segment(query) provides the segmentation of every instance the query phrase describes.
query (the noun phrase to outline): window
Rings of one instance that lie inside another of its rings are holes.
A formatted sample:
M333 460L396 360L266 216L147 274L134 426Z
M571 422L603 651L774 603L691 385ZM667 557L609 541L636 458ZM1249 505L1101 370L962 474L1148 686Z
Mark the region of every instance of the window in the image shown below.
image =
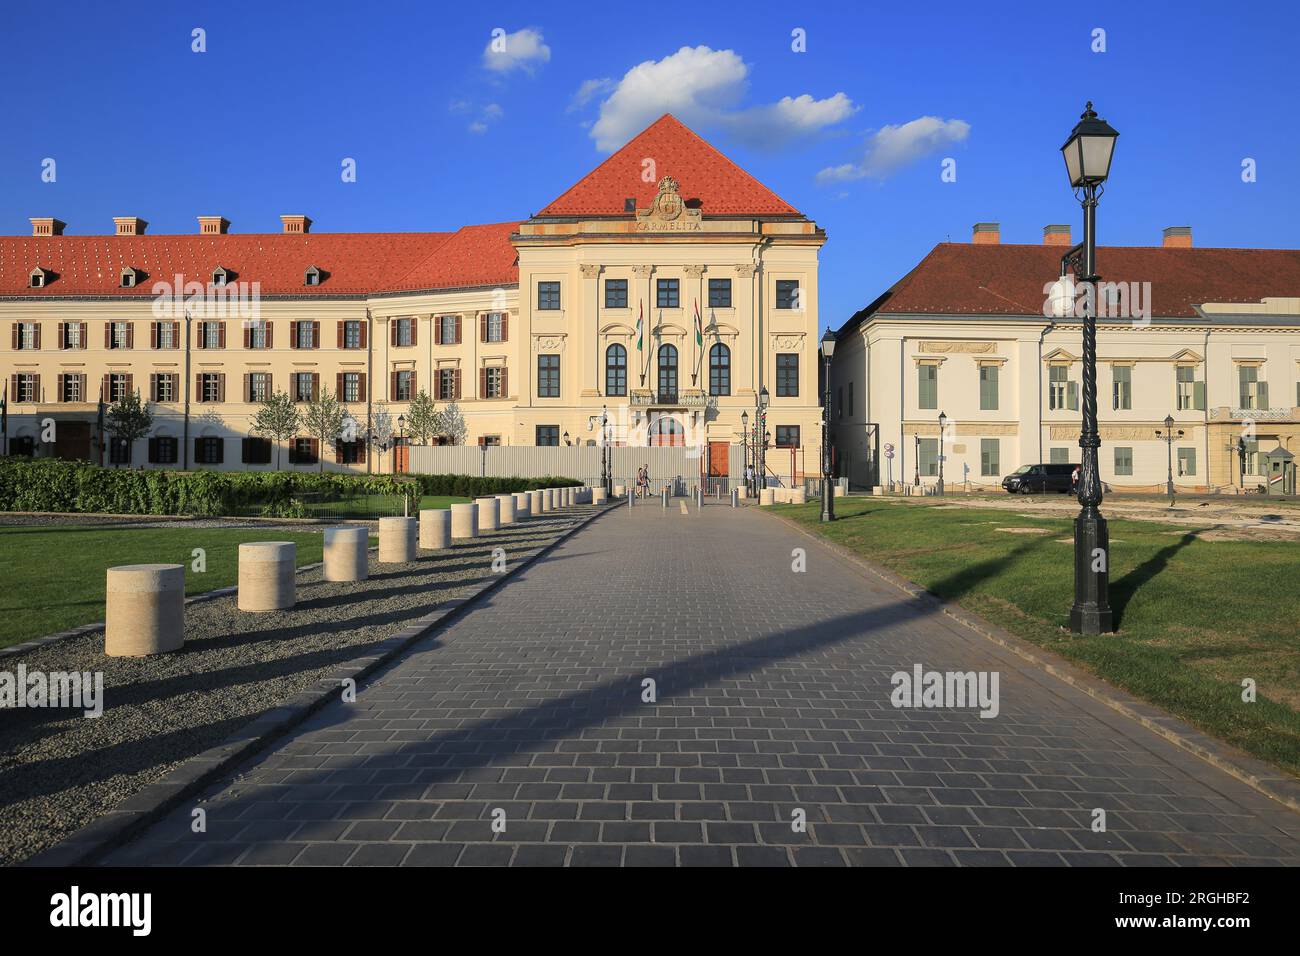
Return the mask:
M938 438L923 438L919 440L918 451L918 465L921 476L929 477L938 476Z
M1000 476L1000 439L986 439L981 439L981 476Z
M251 373L247 376L248 388L247 401L251 403L262 403L270 398L271 390L271 373Z
M14 340L14 347L18 350L36 350L40 348L39 325L33 322L21 322L16 324Z
M358 349L363 347L363 341L362 322L354 320L350 320L342 322L342 337L340 343L340 348L351 349Z
M980 410L997 410L999 406L999 383L1000 369L998 365L984 364L979 366Z
M290 448L290 464L316 464L318 460L317 455L317 440L310 438L294 438Z
M709 355L709 394L715 396L729 396L731 392L730 369L730 350L726 345L719 343L711 347Z
M538 357L537 370L537 393L538 397L560 398L560 357L556 355L542 355Z
M265 349L270 347L271 341L268 322L263 321L250 321L245 324L245 347L251 349Z
M483 435L479 441L480 445L496 447L501 445L501 440L500 435Z
M932 364L921 364L917 366L918 378L918 409L937 409L937 377L938 365Z
M497 366L484 368L484 398L504 398L504 368Z
M622 344L612 344L606 350L606 367L605 390L607 396L627 396L627 350Z
M536 445L541 446L559 446L559 425L538 425L536 428Z
M39 402L38 376L30 373L20 373L15 376L17 385L14 398L15 402Z
M452 368L438 369L438 399L445 401L452 401L459 397L459 370Z
M195 440L195 464L221 464L224 459L223 439L216 437L200 437Z
M781 397L797 397L799 393L799 353L778 353L776 357L776 396Z
M676 308L680 307L679 296L679 279L657 279L656 284L656 303L658 308Z
M776 280L776 302L775 307L780 310L796 310L800 309L799 281L795 280Z
M111 464L130 464L131 460L131 443L124 439L116 436L112 436L109 441L109 460Z
M206 349L217 349L223 347L222 324L218 322L207 321L199 323L200 347Z
M199 392L198 401L203 402L219 402L223 401L222 390L222 380L223 376L219 373L201 373L199 377Z
M246 464L270 464L272 455L272 444L270 439L261 437L247 437L242 440L242 462Z
M731 280L726 278L709 278L708 283L708 304L710 308L732 308L731 285Z
M777 448L796 448L800 447L800 426L777 425L776 428L776 434L775 443Z
M1070 464L1070 448L1056 447L1049 449L1049 464Z
M1069 409L1074 410L1078 408L1078 398L1077 383L1069 381L1069 367L1065 365L1052 365L1049 370L1049 408L1053 410Z
M1196 381L1195 377L1196 371L1194 367L1189 365L1176 367L1176 409L1181 410L1205 410L1205 383Z
M341 373L340 391L339 400L348 403L354 403L362 401L362 373L354 372Z
M1186 476L1194 476L1196 473L1196 450L1193 448L1179 448L1177 451L1177 475L1181 477Z
M79 374L65 374L60 376L61 388L59 398L60 402L83 402L83 377Z
M663 403L675 403L677 399L678 375L678 351L675 346L667 344L660 346L657 353L657 368L658 402Z
M360 439L348 442L341 442L336 446L337 454L337 462L343 464L361 464L365 462L365 444Z
M175 437L162 436L149 439L149 462L157 464L176 464L178 459L178 441Z
M505 322L504 313L494 312L485 315L484 341L491 343L505 342Z
M1132 476L1133 472L1133 459L1131 447L1114 447L1114 471L1117 476Z
M1132 406L1132 386L1131 382L1132 366L1118 366L1112 366L1112 402L1114 410L1129 410Z
M312 266L305 271L304 278L304 284L307 286L318 286L322 280L322 272L316 267Z
M414 329L415 319L408 317L394 319L394 339L393 344L398 347L408 347L414 345Z
M109 326L109 336L108 349L127 349L131 348L130 324L126 322L111 322Z
M413 400L413 386L414 372L410 370L395 371L394 386L394 401L404 402Z
M605 309L623 309L628 307L628 281L624 279L605 279Z
M300 321L294 324L295 330L295 349L313 349L317 347L318 331L318 323L310 321Z
M451 315L438 317L438 344L445 345L457 344L460 340L459 316Z
M120 286L123 288L132 288L136 286L137 282L137 272L132 268L129 267L122 270L120 277Z
M31 288L44 288L46 280L46 274L42 269L38 268L32 270L29 276L29 283Z
M560 291L560 283L556 281L546 281L537 283L537 310L550 311L560 310L561 306Z
M153 402L158 403L171 403L177 400L176 376L170 373L158 373L153 376Z
M176 336L176 324L171 322L159 322L155 324L155 340L157 349L173 349L177 347Z
M292 379L293 393L293 401L298 402L309 402L313 400L315 395L315 386L316 376L310 372L295 372Z
M1246 454L1245 467L1245 473L1252 476L1260 474L1259 465L1260 467L1259 440L1245 440L1245 447Z
M11 456L34 457L35 441L32 436L15 436L9 439L9 453Z
M1267 382L1259 380L1259 367L1241 365L1239 369L1239 387L1240 409L1265 410L1269 407Z
M69 349L81 349L85 347L83 336L83 323L73 322L64 324L64 348Z
M219 267L212 272L212 285L220 287L226 286L228 282L228 271Z

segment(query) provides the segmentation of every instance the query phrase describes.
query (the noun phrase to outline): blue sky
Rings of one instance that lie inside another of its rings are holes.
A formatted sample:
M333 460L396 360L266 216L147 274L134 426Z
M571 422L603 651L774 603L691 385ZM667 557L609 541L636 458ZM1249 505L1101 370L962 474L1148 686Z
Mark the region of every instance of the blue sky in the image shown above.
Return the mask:
M29 215L57 215L73 233L107 232L114 215L142 215L154 233L196 231L198 214L223 214L242 232L276 231L280 213L306 212L320 231L442 230L527 216L556 196L607 155L607 140L669 109L828 231L821 275L822 323L837 325L913 266L937 241L968 241L972 222L1000 221L1004 242L1039 242L1046 223L1080 224L1058 150L1087 98L1122 133L1098 225L1104 244L1159 244L1162 226L1191 224L1198 246L1296 247L1300 207L1294 61L1300 3L909 4L839 3L358 3L11 3L0 43L6 132L0 142L0 233L25 234ZM505 55L487 51L494 28L508 34ZM940 181L942 159L956 159L956 182ZM357 182L341 182L340 163L355 158ZM192 29L205 29L207 52L192 53ZM41 182L41 163L57 161L57 182ZM1257 182L1241 181L1245 158L1256 160ZM806 32L806 52L792 51L794 29ZM1105 52L1092 52L1096 28L1105 30Z

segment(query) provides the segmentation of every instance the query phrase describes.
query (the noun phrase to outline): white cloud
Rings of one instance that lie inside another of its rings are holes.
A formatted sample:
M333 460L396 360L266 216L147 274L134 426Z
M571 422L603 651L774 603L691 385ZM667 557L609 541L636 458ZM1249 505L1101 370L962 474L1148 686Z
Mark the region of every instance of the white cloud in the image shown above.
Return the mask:
M595 97L603 94L613 89L616 85L613 79L607 77L585 80L573 96L567 111L571 112L585 106Z
M490 124L500 119L504 114L503 110L497 103L490 103L482 108L478 117L470 123L468 127L469 131L478 134L486 133Z
M888 125L875 132L868 140L863 159L860 163L850 163L821 170L816 178L821 182L839 182L867 177L884 178L906 165L943 147L965 141L970 133L970 123L957 119L946 120L932 116L924 116L900 125Z
M551 51L540 31L527 26L515 32L493 37L484 49L483 62L486 69L505 74L517 69L529 73L533 73L537 66L550 61Z
M801 136L808 136L840 121L857 109L843 92L821 101L805 94L768 105L737 108L748 89L749 68L733 50L715 50L704 46L684 47L658 61L644 61L628 71L600 104L599 115L590 132L599 149L611 152L665 112L671 112L688 125L722 127L750 145L777 147ZM610 81L587 81L574 97L592 99L600 89L588 85Z

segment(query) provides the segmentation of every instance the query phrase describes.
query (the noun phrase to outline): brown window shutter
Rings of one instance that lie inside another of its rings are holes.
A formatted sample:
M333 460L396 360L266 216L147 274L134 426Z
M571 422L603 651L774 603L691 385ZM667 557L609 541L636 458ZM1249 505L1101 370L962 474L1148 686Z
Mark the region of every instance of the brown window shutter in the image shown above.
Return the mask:
M194 401L199 402L204 402L202 384L202 373L196 373L195 377L194 396Z
M312 401L315 401L319 399L320 389L320 377L319 373L312 373Z
M223 402L226 400L225 381L226 377L225 373L218 373L218 386L217 393L219 402Z
M67 338L66 323L60 322L58 325L58 349L67 349Z
M365 464L367 461L367 443L364 441L358 441L358 448L359 455L358 460L358 464Z
M20 323L14 322L12 325L12 337L11 348L15 351L19 350L20 332Z
M390 373L390 401L398 401L398 374L395 370Z
M150 373L150 401L157 402L158 398L158 374Z
M417 377L418 373L412 369L410 377L410 393L412 400L418 394L417 387Z
M462 317L458 315L454 317L454 344L461 344L462 340Z
M273 334L274 324L269 320L265 322L265 329L266 333L265 340L267 349L273 348Z
M14 402L18 400L18 377L17 373L11 374L10 393L11 398Z
M87 379L86 375L83 373L77 376L79 380L80 390L79 388L80 400L83 402L88 402L89 400L87 393L86 386Z
M338 321L336 329L336 348L343 349L345 344L345 321Z
M509 393L507 385L507 377L508 369L503 366L500 373L500 397L504 398L508 397Z
M36 322L34 329L34 348L38 350L41 348L41 324Z
M158 349L159 335L159 322L150 322L150 348L154 350Z
M458 368L453 370L453 398L457 400L461 398L461 370Z
M226 322L218 322L218 347L222 349L226 348Z
M289 347L295 350L298 346L298 321L290 321L290 338Z
M158 439L152 437L148 439L148 463L157 463L158 457Z
M111 377L109 374L105 374L102 379L101 390L101 397L104 402L109 402L111 399Z
M336 377L336 390L335 397L341 401L343 400L344 380L344 373L339 372Z
M248 321L243 324L243 349L249 349L251 345L251 326Z
M134 394L133 381L133 373L128 373L125 377L125 394Z
M80 335L80 348L85 350L88 346L88 323L82 322L79 329Z
M368 323L366 322L359 322L359 345L358 347L363 349L367 347Z
M389 320L390 332L390 347L397 347L397 338L399 319L394 317Z
M319 439L314 438L309 439L311 456L313 460L319 461L320 457L320 444Z
M501 338L503 342L508 341L508 320L509 316L507 312L501 312Z
M320 349L320 321L312 321L312 349Z
M335 461L336 464L343 464L343 443L337 440L334 445Z
M64 389L64 384L65 374L58 374L56 382L57 392L56 400L62 402L65 394Z
M477 439L477 445L485 445L485 436L479 436Z
M479 373L478 398L487 398L487 372L486 368L480 368Z
M201 321L193 324L196 332L195 348L202 349L204 346L204 335L206 323Z
M413 315L410 319L410 342L411 346L415 346L418 344L417 339L417 335L419 323L419 318Z
M126 322L126 349L133 349L134 345L134 323L130 322Z
M172 336L173 348L177 349L181 348L180 338L181 334L181 323L178 321L172 321Z
M479 326L480 334L480 342L488 342L488 315L485 313L480 316Z
M251 373L244 373L243 378L243 395L244 401L252 402Z
M224 439L219 439L216 443L217 452L216 459L216 463L219 464L224 463L224 451L225 443ZM222 378L224 381L224 374Z
M106 350L111 348L113 322L106 322L104 328L104 347Z
M366 389L367 385L366 378L366 373L358 373L359 384L358 391L358 402L365 402L367 399Z

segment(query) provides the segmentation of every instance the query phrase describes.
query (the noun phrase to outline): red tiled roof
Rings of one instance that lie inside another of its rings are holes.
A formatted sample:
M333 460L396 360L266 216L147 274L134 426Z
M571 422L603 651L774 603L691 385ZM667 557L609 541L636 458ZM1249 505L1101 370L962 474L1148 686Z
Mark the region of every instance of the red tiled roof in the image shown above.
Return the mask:
M799 216L799 211L768 189L670 114L664 115L601 163L598 167L538 213L538 217L566 217L586 215L626 216L625 198L634 197L639 208L647 208L657 193L657 180L669 175L678 181L683 200L706 216L737 215ZM655 161L654 182L643 181L643 160L649 158Z
M846 328L868 316L893 314L994 315L1042 315L1046 285L1059 277L1062 247L1037 245L941 243L890 289L846 323ZM1266 296L1300 296L1300 250L1272 250L1213 248L1098 247L1097 268L1104 281L1151 283L1150 304L1152 317L1189 318L1197 315L1192 306L1210 302L1258 302Z
M0 296L30 296L45 297L99 295L150 297L154 282L175 282L175 275L207 284L218 265L234 273L231 281L260 283L260 295L358 295L389 291L506 284L518 282L514 249L508 240L515 224L464 227L455 233L396 233L165 235L123 237L111 235L42 237L0 236ZM30 289L29 274L36 265L55 274L54 280L41 289ZM145 273L135 288L120 288L120 271L129 266ZM305 286L304 273L312 265L327 274L320 286Z

